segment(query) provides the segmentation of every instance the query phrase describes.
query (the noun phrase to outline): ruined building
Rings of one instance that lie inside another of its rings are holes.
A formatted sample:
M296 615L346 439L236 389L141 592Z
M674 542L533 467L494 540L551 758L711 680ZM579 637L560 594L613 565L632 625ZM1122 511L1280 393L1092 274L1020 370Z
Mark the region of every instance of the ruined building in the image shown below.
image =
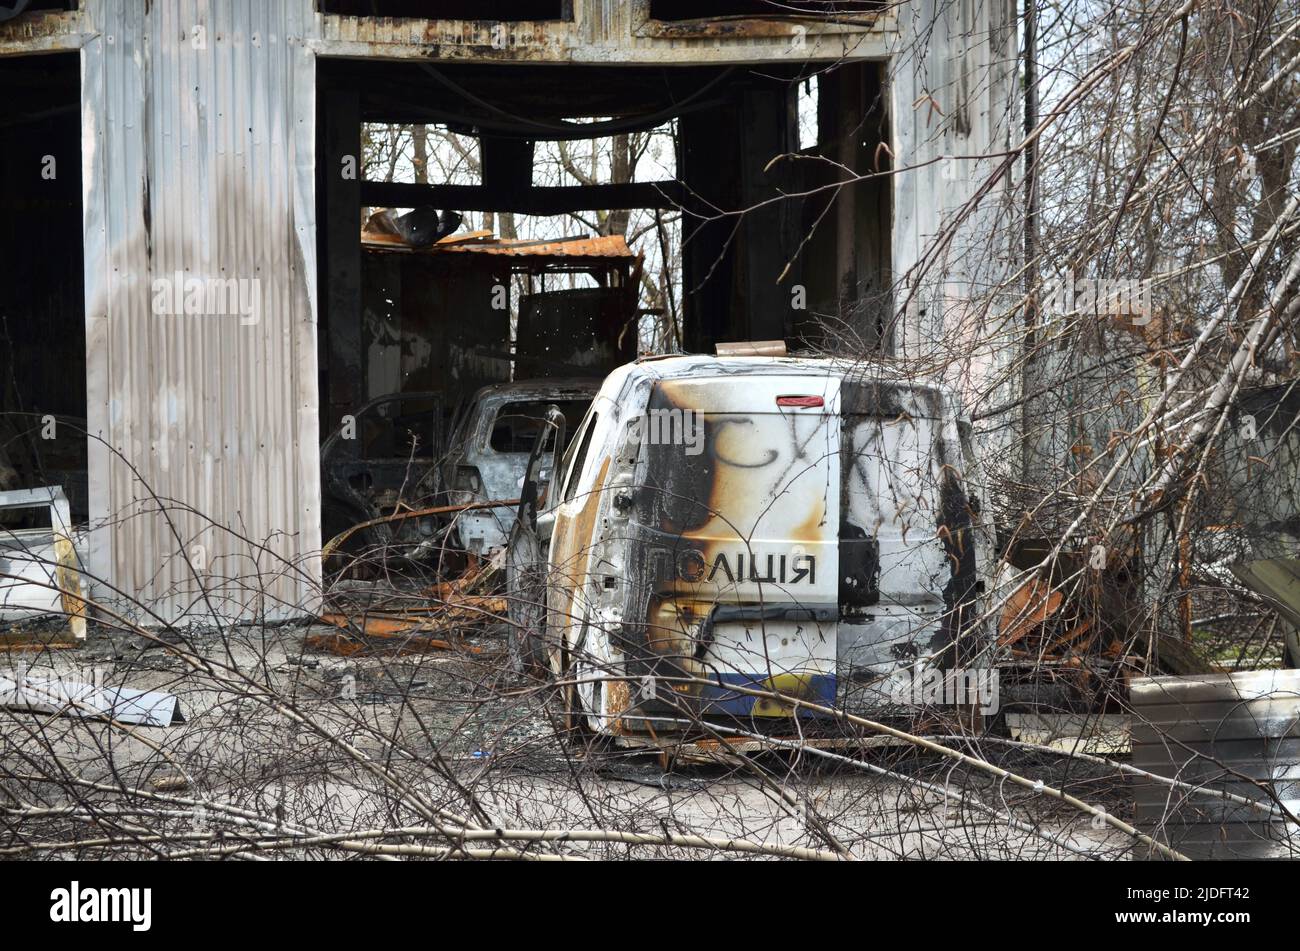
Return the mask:
M388 275L402 320L418 321L429 346L412 378L450 403L492 376L490 356L510 346L509 329L491 315L480 290L520 263L511 254L444 254L417 271L363 247L359 216L362 207L415 207L542 214L591 209L684 208L683 339L689 351L736 339L818 341L817 315L834 315L863 349L902 352L935 334L980 268L1007 258L972 221L945 243L941 283L915 283L915 266L947 214L970 198L992 166L970 157L1000 152L1014 133L1015 9L1009 2L763 2L759 0L168 0L34 0L0 26L3 246L5 489L60 484L68 497L93 596L107 605L137 600L159 619L289 617L311 609L321 587L322 438L367 400L363 310L376 267ZM537 188L529 175L537 143L574 134L574 119L607 133L677 121L677 180ZM483 171L478 184L368 182L355 173L363 123L445 123L479 137ZM800 148L798 98L815 99L816 141ZM540 313L552 335L575 332L563 309ZM835 190L845 168L865 178ZM56 439L40 435L47 416L57 423ZM905 294L903 323L890 321ZM571 248L549 263L573 262Z

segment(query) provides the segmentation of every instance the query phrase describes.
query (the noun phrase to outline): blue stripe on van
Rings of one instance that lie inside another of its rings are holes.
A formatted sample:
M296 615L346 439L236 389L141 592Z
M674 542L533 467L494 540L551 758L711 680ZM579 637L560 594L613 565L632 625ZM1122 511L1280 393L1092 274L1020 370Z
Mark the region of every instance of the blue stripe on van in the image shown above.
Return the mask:
M702 715L752 716L755 704L766 699L726 689L730 684L757 690L769 689L769 676L761 674L712 674L711 679L718 682L701 688L700 698ZM815 674L808 677L808 691L801 698L810 702L830 707L835 704L837 681L835 675ZM819 712L800 708L799 717L827 716Z

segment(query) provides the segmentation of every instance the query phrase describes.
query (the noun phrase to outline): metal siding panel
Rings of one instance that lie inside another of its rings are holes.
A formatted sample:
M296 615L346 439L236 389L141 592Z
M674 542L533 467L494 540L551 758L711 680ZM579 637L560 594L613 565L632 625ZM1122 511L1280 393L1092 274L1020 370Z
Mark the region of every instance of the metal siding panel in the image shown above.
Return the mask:
M319 479L317 449L314 184L314 65L304 32L316 23L310 0L263 4L242 0L190 0L149 6L112 0L87 0L87 16L101 32L86 48L84 120L86 174L88 381L90 430L101 431L126 462L92 446L92 569L112 586L132 595L168 622L287 617L312 608L319 589ZM260 281L259 322L243 325L238 316L155 316L151 311L153 280L183 276ZM211 600L196 585L188 561L194 544L205 545ZM119 518L152 493L169 500L166 519L154 512ZM196 23L206 27L206 49L196 49L189 39Z
M1300 733L1300 670L1267 670L1261 671L1181 677L1138 678L1132 682L1134 764L1150 772L1214 791L1258 801L1267 808L1275 795L1289 811L1297 808L1296 738ZM1244 805L1145 780L1133 780L1137 827L1193 858L1260 858L1295 857L1300 844L1296 829L1281 813L1268 814ZM1271 795L1244 778L1268 780Z
M1002 377L1014 353L988 324L989 314L975 310L985 288L1002 285L1019 267L1015 235L1007 227L1008 204L998 188L990 192L953 232L946 248L918 282L918 265L933 253L933 243L997 166L1012 139L1020 139L1015 127L1016 59L1014 27L1007 27L1010 0L982 0L959 11L959 4L917 0L898 9L897 33L890 36L889 91L896 167L907 168L893 177L893 239L891 252L897 305L913 295L895 344L896 356L919 360L931 359L954 347L966 355L951 366L948 379L967 393ZM966 71L979 79L968 95L969 135L949 131L956 113L964 49ZM955 154L992 157L957 163L946 176L941 156ZM925 95L933 95L944 115L932 113ZM994 313L1012 303L1004 292L995 303ZM1011 399L1011 388L1002 385L1003 398ZM957 22L961 14L971 22Z

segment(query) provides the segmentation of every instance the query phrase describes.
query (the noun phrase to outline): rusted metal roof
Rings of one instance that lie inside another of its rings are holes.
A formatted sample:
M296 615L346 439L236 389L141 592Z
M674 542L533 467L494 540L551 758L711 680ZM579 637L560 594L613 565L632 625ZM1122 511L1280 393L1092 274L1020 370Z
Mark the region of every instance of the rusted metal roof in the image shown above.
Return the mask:
M613 258L631 258L635 256L629 248L624 237L619 234L586 238L544 242L499 240L490 242L477 242L455 243L434 247L437 251L447 253L479 253L515 256L586 257Z
M424 249L413 249L398 235L367 231L362 236L363 246L373 248L388 248L432 254L452 253L501 255L515 257L582 257L612 259L633 259L635 255L628 246L625 238L620 235L572 238L549 241L512 240L496 238L468 238L464 235L451 235Z

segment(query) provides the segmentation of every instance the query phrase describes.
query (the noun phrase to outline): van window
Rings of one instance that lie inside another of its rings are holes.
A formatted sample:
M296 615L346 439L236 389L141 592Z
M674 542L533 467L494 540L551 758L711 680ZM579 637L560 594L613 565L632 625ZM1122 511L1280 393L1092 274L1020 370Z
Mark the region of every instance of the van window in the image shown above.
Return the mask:
M568 501L573 498L577 488L598 420L598 413L592 412L589 418L577 452L568 471L568 479L564 489L564 501Z
M941 421L904 415L888 418L853 414L844 417L842 511L845 521L861 530L864 537L874 539L878 545L879 591L882 598L905 604L920 591L932 591L935 580L949 577L953 567L939 533L942 463L952 449L936 442L941 432Z
M489 441L490 448L496 452L526 454L531 452L540 432L546 427L547 410L550 405L556 405L566 417L566 432L573 434L590 404L585 400L538 400L507 403L500 408L494 421Z

